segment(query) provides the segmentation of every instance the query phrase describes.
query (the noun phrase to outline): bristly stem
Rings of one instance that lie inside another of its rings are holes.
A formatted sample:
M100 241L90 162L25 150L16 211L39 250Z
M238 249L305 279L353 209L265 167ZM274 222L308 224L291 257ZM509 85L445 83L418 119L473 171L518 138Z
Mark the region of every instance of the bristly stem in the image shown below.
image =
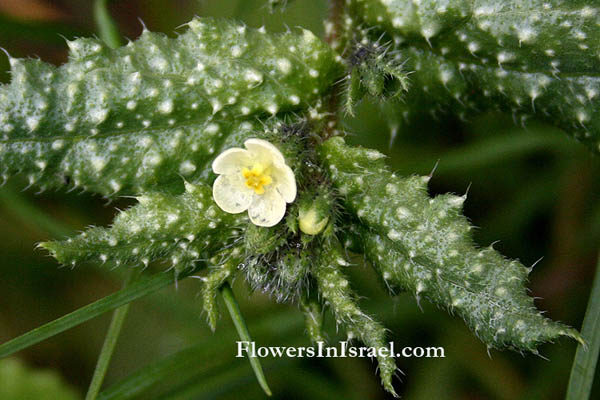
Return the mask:
M250 343L252 340L238 304L234 296L231 286L226 282L221 288L220 291L241 340ZM261 387L268 396L271 396L272 394L267 382L261 365L259 359L248 354L248 358L252 368Z
M339 41L342 33L342 18L344 10L344 0L330 0L330 6L329 15L325 23L326 34L325 41L337 51L339 51L339 47L343 44Z
M344 0L330 0L330 6L329 15L325 23L325 29L326 33L325 40L336 52L341 53L344 45L342 40L342 36L344 7ZM339 88L335 87L332 90L327 107L329 114L327 124L324 130L324 140L340 133L337 128L339 117L338 115L340 99Z
M576 353L572 368L566 396L565 400L582 400L589 399L593 384L597 362L600 351L600 254L599 256L596 271L581 332L584 339L588 342L587 346L579 343Z
M108 0L96 0L94 6L94 16L100 37L110 48L117 48L122 46L123 42L116 24L110 15L107 6Z
M115 310L104 341L88 391L85 398L87 400L95 400L98 395L104 379L120 333L126 316L130 306L130 302ZM129 268L123 287L124 289L138 277L139 271L133 268Z

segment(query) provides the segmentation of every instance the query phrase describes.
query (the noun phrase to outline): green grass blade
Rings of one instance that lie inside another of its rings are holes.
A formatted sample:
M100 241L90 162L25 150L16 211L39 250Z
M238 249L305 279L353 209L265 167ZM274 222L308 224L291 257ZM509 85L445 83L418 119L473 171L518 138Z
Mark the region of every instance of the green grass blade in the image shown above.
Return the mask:
M24 349L67 330L105 313L113 310L119 307L174 283L176 277L171 273L160 273L148 278L137 282L129 287L112 294L48 323L0 345L0 358L8 356L20 350ZM182 280L190 273L180 274L178 279Z
M590 295L589 301L584 320L582 330L582 335L588 343L588 346L578 345L571 372L570 379L567 391L566 400L584 400L589 398L592 388L595 374L595 370L600 350L600 256L599 258L594 281Z
M119 48L123 43L116 24L112 18L107 8L108 0L96 0L94 6L94 17L100 37L106 44L112 48Z
M227 282L221 289L221 293L236 329L242 341L252 342L252 340L232 290L229 284ZM267 383L262 367L258 358L247 355L252 368L261 387L268 396L273 395Z
M103 391L99 396L99 400L146 398L150 397L150 393L156 395L159 390L156 386L168 381L169 389L173 390L208 373L212 374L226 363L230 363L236 359L233 354L236 336L233 331L229 330L216 335L210 336L196 344L158 361L143 367L119 382ZM278 313L264 318L251 324L252 331L263 338L279 338L284 337L289 339L297 335L301 338L303 333L301 329L304 320L298 313Z
M130 304L128 303L115 310L104 341L86 396L85 400L95 400L100 390L116 345L120 332L129 309ZM138 275L138 271L134 269L130 269L124 283L124 288L127 288L131 283L135 281Z

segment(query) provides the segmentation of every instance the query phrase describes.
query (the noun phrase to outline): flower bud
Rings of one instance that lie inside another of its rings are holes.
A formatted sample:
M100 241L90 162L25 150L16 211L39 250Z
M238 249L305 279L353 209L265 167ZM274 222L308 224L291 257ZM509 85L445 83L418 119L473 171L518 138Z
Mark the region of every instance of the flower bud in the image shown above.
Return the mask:
M311 202L305 202L300 205L298 221L300 230L304 233L310 235L316 235L322 232L329 222L330 210L330 204L325 196L321 195Z

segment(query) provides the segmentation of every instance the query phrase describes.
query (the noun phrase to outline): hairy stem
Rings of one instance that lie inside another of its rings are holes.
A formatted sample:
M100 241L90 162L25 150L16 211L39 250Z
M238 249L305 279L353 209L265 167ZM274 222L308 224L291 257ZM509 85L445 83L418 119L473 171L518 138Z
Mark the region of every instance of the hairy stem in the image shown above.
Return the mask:
M341 43L340 38L342 30L342 17L344 9L344 0L330 0L330 9L328 18L326 22L326 34L325 41L331 46L335 49L338 49Z
M326 35L325 40L333 49L339 53L343 50L342 35L343 25L342 18L344 11L344 0L330 0L330 8L329 15L325 23L325 27ZM324 135L324 139L337 135L339 133L337 127L339 120L338 112L339 112L340 99L339 88L334 87L331 93L327 107L329 114L328 121L323 133Z

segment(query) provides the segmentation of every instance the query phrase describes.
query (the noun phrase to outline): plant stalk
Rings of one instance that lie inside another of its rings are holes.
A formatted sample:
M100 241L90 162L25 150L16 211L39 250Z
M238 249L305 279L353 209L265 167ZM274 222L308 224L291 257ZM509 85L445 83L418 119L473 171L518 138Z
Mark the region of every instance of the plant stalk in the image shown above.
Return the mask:
M236 329L242 341L251 342L252 340L238 304L234 296L231 286L226 282L220 289L221 293ZM268 396L273 395L266 380L262 367L258 358L254 357L249 354L248 358L252 368L253 369L259 384L263 390Z
M325 40L334 50L341 54L344 46L342 39L343 33L343 28L344 0L330 0L330 6L329 15L325 23L325 29L326 33ZM324 140L339 134L339 130L337 128L339 121L340 87L334 87L331 92L327 106L329 114L326 125L323 131Z
M566 395L565 400L582 400L589 399L594 381L595 371L600 351L600 254L599 256L595 276L581 332L584 339L588 341L587 345L580 343L577 348L572 368Z
M123 42L116 24L109 12L107 6L109 0L96 0L94 4L94 17L100 37L108 46L114 49L123 45Z
M113 316L106 335L93 375L85 400L95 400L99 392L103 382L120 333L131 303L127 303L114 311ZM135 281L138 276L139 271L130 267L122 289L128 288L129 284Z

